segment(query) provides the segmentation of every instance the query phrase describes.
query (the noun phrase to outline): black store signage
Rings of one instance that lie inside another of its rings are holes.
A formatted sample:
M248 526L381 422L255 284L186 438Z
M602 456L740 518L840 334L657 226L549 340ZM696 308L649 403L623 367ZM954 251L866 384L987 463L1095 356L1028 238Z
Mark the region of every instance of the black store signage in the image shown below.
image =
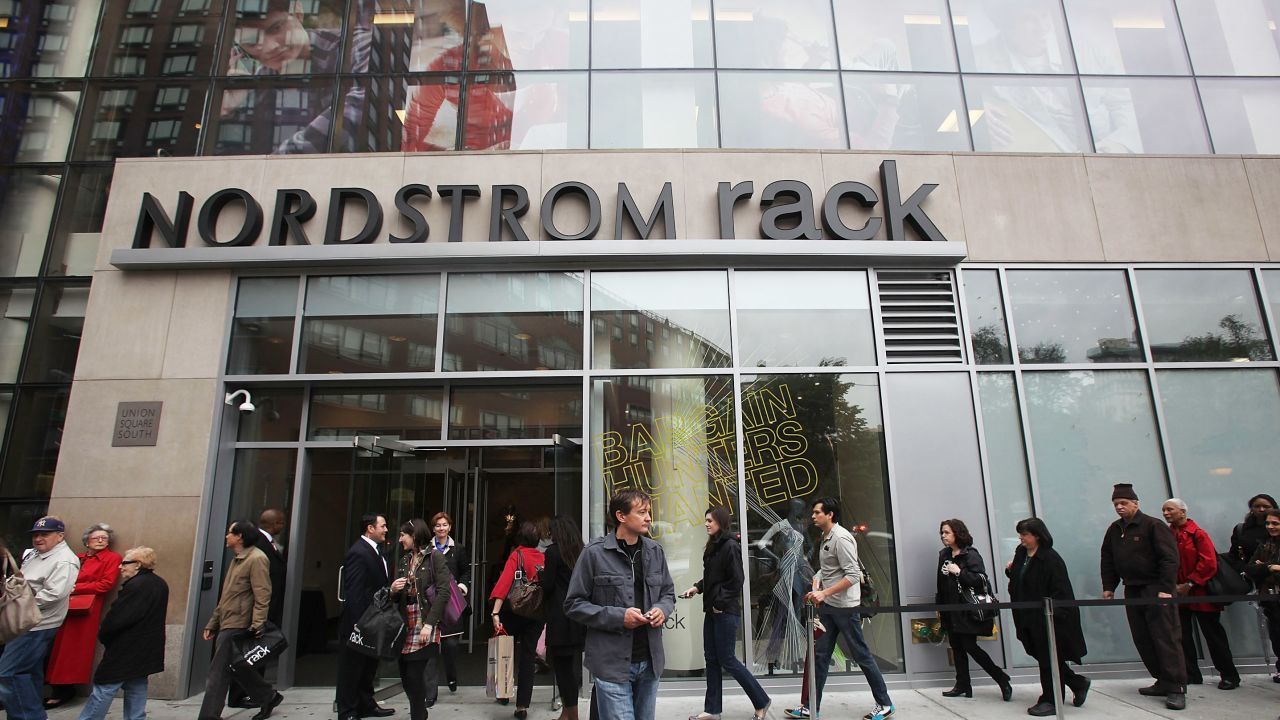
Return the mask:
M896 161L884 160L879 167L880 190L856 181L837 182L819 199L805 182L779 179L763 187L758 198L760 237L781 240L872 240L883 227L888 240L947 241L921 205L937 184L922 184L904 198L899 186ZM316 199L306 190L285 188L275 191L269 224L265 224L268 214L257 198L241 188L225 188L211 194L195 215L196 233L206 247L241 247L259 244L265 229L269 245L349 245L375 243L383 236L384 202L364 187L333 187L322 238L308 236L303 226L317 211ZM602 224L600 193L585 183L570 181L553 186L540 200L541 231L551 240L591 240ZM448 241L462 241L464 205L482 197L479 185L438 185L412 184L401 186L390 202L413 229L407 236L387 235L389 243L426 243L432 230L416 202L438 201L450 204ZM149 248L156 233L168 248L187 247L195 197L180 190L174 215L170 216L150 192L143 195L132 246L135 250ZM618 183L613 237L622 238L624 225L630 225L644 239L676 239L672 182L665 183L648 215L639 208L626 184ZM526 189L519 185L493 185L489 198L489 242L530 240L522 221L532 202ZM718 182L719 238L735 239L734 208L757 195L754 182ZM584 227L568 231L554 224L555 206L569 197L586 204L589 217ZM218 236L216 230L220 213L232 204L243 207L243 222L233 236ZM342 237L343 215L350 205L360 205L367 215L364 226L351 237ZM866 210L880 208L859 227L849 227L840 216L839 207L849 201ZM659 219L666 234L654 238Z

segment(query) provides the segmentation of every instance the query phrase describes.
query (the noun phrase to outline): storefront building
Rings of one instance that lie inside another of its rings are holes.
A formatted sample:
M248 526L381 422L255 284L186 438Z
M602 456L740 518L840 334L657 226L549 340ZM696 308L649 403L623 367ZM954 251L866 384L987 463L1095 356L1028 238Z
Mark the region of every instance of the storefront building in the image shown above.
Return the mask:
M746 2L725 0L409 1L9 2L0 36L5 322L0 348L10 406L0 486L7 543L48 508L75 528L109 521L123 546L152 545L171 588L169 669L152 687L166 697L199 692L210 649L197 633L217 599L226 523L275 507L286 514L286 626L293 648L277 670L284 685L333 684L338 565L364 511L385 512L391 525L446 510L473 556L473 587L486 588L505 559L509 523L566 514L599 536L609 493L634 486L654 494L655 530L681 589L698 579L707 505L731 508L748 570L742 654L758 674L797 685L804 652L798 601L811 576L809 502L837 495L886 604L932 602L939 520L963 518L993 569L1012 558L1016 520L1038 514L1054 531L1080 597L1100 596L1097 557L1113 482L1133 482L1149 513L1176 495L1223 548L1253 493L1276 492L1280 426L1280 158L1280 4L1266 0L971 0ZM917 637L931 613L876 616L867 635L891 682L926 682L947 676L947 652ZM680 602L666 632L670 692L702 674L700 604ZM1122 672L1136 660L1120 610L1086 609L1089 662ZM1235 605L1227 613L1238 658L1262 656L1253 610ZM463 683L481 681L485 612L468 625ZM1011 667L1028 666L1006 621L988 647Z

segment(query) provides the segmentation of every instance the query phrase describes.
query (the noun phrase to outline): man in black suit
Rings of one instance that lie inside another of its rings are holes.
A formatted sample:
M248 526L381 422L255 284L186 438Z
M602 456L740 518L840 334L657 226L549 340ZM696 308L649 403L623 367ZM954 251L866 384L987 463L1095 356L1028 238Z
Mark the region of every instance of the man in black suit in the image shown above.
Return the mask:
M345 553L341 575L341 585L343 604L336 686L336 706L339 720L356 720L369 717L385 717L394 714L394 709L379 707L375 702L373 691L378 662L377 657L368 657L349 649L346 644L354 625L371 603L374 593L390 584L390 568L381 550L388 530L385 516L374 514L364 514L359 521L364 532Z
M260 513L258 529L263 536L257 544L269 560L269 576L272 588L267 617L269 621L278 627L283 629L283 609L285 597L286 562L281 550L282 546L278 541L285 528L285 517L283 512L274 508L267 508ZM257 706L245 693L238 683L231 682L227 705L234 708L252 708ZM273 660L256 668L259 674L265 676L266 668Z

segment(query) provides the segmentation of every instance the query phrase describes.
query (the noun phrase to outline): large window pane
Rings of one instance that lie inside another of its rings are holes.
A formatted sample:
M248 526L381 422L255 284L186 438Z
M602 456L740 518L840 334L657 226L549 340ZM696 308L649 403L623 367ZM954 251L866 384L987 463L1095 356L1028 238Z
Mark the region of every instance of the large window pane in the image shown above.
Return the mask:
M580 273L550 273L486 273L452 274L448 280L446 311L444 370L449 371L548 370L570 370L582 368L583 279Z
M722 271L686 271L682 272L596 272L592 274L593 368L702 368L727 367L731 366L727 274Z
M580 384L565 386L453 387L450 394L450 413L448 437L455 440L504 439L548 439L557 434L567 437L580 437L582 433L582 388Z
M1135 362L1143 360L1125 273L1119 270L1061 271L1007 271L1008 289L1021 363Z
M70 385L62 387L22 389L17 396L17 406L13 417L20 420L14 423L9 437L3 475L0 479L0 497L13 498L48 498L51 492L66 415Z
M0 290L0 369L0 383L12 383L17 380L23 350L32 315L35 293L35 287L14 287ZM7 404L4 408L7 418Z
M1063 555L1077 598L1100 598L1099 547L1107 526L1116 519L1110 501L1113 484L1121 482L1132 483L1148 514L1156 514L1169 492L1154 419L1152 400L1145 373L1138 371L1086 371L1078 372L1031 372L1023 374L1041 504L1039 513L1055 536L1054 549ZM1091 662L1117 662L1137 659L1122 608L1082 608L1082 618Z
M217 106L208 136L213 155L326 153L328 149L333 121L335 81L327 78L284 82L260 80L222 83L213 96Z
M504 70L583 69L587 68L590 26L588 22L588 0L488 0L471 4L470 36L470 67L477 70Z
M1060 0L951 0L952 22L962 71L973 72L1034 74L1073 73L1074 67Z
M467 130L463 149L474 150L499 149L578 149L587 147L588 90L586 73L525 73L482 75L468 85L466 118Z
M88 286L47 283L45 287L31 338L27 361L23 373L24 382L57 382L70 383L73 376L89 293Z
M1197 79L1198 84L1215 151L1219 153L1262 154L1280 154L1280 79Z
M742 400L746 489L750 592L756 615L752 639L757 673L800 674L804 664L803 598L814 572L809 560L815 556L821 537L806 519L812 502L822 496L838 497L844 510L841 524L858 530L859 555L881 591L881 603L897 602L893 531L879 388L875 374L804 374L744 376ZM901 625L896 615L879 615L863 630L884 672L902 671ZM845 670L847 658L836 658L836 670Z
M722 148L771 148L838 149L847 147L846 129L837 75L832 73L719 72L720 111L722 130Z
M1000 290L997 270L966 270L962 273L962 283L973 350L973 361L978 364L1007 364L1012 362L1003 301Z
M223 13L223 2L219 0L194 4L168 1L141 4L136 0L110 0L103 14L94 61L93 74L100 76L208 76L212 71L219 23Z
M231 76L260 75L326 74L340 71L343 34L342 26L346 3L341 0L313 0L303 3L286 3L267 0L238 0L235 5L231 38L218 73ZM368 46L368 34L354 33L352 43ZM364 69L352 69L358 73Z
M866 273L861 271L742 271L735 274L740 367L753 367L874 365L875 357Z
M612 73L596 72L591 74L591 147L596 148L715 148L718 143L716 124L715 79L712 72Z
M356 78L343 81L340 100L344 105L335 134L335 152L355 152L446 151L456 149L458 114L462 83L460 76L428 75ZM471 114L472 123L467 129L471 141L483 145L495 129L481 112Z
M245 520L257 523L263 511L269 509L277 510L287 515L291 510L297 458L297 451L290 449L240 449L235 451L235 456L228 517L230 522ZM286 529L275 539L283 546L288 540L288 521L286 517ZM285 588L272 588L273 592L283 592Z
M986 76L965 76L964 81L975 150L1009 152L1089 152L1091 145L1076 79L1044 77Z
M595 0L592 4L592 66L596 68L689 68L712 67L713 55L709 0Z
M725 506L737 517L737 473L733 384L729 377L645 377L595 378L592 390L591 456L592 460L588 537L605 535L604 521L609 497L624 489L640 489L653 497L651 537L662 544L676 588L687 588L702 576L702 551L706 541L702 515L709 505ZM682 622L662 634L667 660L665 677L689 676L703 667L702 612L682 605L676 608Z
M99 18L100 0L45 0L41 2L7 2L4 14L7 21L0 29L0 78L24 78L83 77L91 52Z
M1092 129L1096 151L1102 153L1135 153L1194 154L1211 152L1192 79L1082 78L1089 121Z
M78 85L57 83L0 86L0 159L0 163L27 162L63 162L66 158L81 92Z
M831 69L837 67L830 0L794 0L784 3L768 0L715 0L715 40L718 66L724 68L796 69Z
M95 84L87 96L81 131L77 138L75 158L81 160L110 160L122 157L154 157L158 155L191 156L196 154L201 122L209 86L207 82L161 81L123 83L119 82Z
M1137 280L1147 336L1153 360L1159 362L1185 361L1192 362L1270 360L1274 358L1267 336L1251 272L1247 270L1138 270Z
M297 301L298 278L249 278L240 281L236 303L228 357L228 374L284 374L290 372L290 360Z
M440 440L443 415L443 389L438 387L420 386L401 388L335 387L326 385L318 387L311 396L308 437L312 440L345 440L360 434L376 435L399 440Z
M0 276L34 276L39 273L54 212L54 208L61 180L61 172L56 170L33 170L11 169L0 171L0 233Z
M304 401L304 391L299 388L265 387L251 390L252 401L258 409L252 413L240 413L237 431L237 442L294 442L300 439L302 408Z
M1083 74L1113 74L1144 75L1187 74L1189 69L1172 0L1066 0L1065 7L1079 71Z
M1201 75L1280 75L1280 32L1276 31L1280 18L1280 0L1176 0L1194 71Z
M73 166L70 171L53 238L53 246L44 272L51 276L90 276L94 269L112 176L112 168L89 167L85 168Z
M1280 323L1280 270L1264 270L1262 273L1264 292L1270 311L1270 315L1273 323Z
M299 360L299 373L381 372L428 372L434 370L439 286L439 275L368 275L357 276L314 277L309 280L305 305L302 343Z
M970 149L967 123L960 119L966 116L957 76L940 76L874 73L865 74L845 72L843 76L850 145L852 149L877 150L919 150L962 151Z
M467 0L366 0L350 4L348 24L349 47L343 65L344 72L397 73L461 69L463 61L462 50L466 19Z
M910 0L888 3L878 0L836 0L834 4L841 65L846 70L956 71L956 61L945 0Z

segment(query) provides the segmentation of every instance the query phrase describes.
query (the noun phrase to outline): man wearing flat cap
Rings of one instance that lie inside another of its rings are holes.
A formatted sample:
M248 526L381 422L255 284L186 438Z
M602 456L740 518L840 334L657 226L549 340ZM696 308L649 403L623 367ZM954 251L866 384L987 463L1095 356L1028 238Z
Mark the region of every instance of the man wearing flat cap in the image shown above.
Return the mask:
M42 619L30 630L9 642L0 656L0 700L12 719L41 719L47 716L43 704L44 664L54 638L67 615L70 596L79 573L80 561L65 541L65 525L61 519L51 516L39 518L30 531L33 549L22 564L22 573L32 591Z
M1126 599L1170 598L1175 594L1179 557L1174 538L1162 522L1141 512L1137 496L1131 484L1116 484L1113 491L1112 502L1118 518L1106 531L1101 549L1101 575L1105 600L1113 598L1116 587L1123 581ZM1138 690L1143 696L1164 696L1167 709L1185 709L1186 666L1181 645L1182 635L1177 609L1173 604L1125 605L1133 641L1147 670L1155 680L1155 684Z

